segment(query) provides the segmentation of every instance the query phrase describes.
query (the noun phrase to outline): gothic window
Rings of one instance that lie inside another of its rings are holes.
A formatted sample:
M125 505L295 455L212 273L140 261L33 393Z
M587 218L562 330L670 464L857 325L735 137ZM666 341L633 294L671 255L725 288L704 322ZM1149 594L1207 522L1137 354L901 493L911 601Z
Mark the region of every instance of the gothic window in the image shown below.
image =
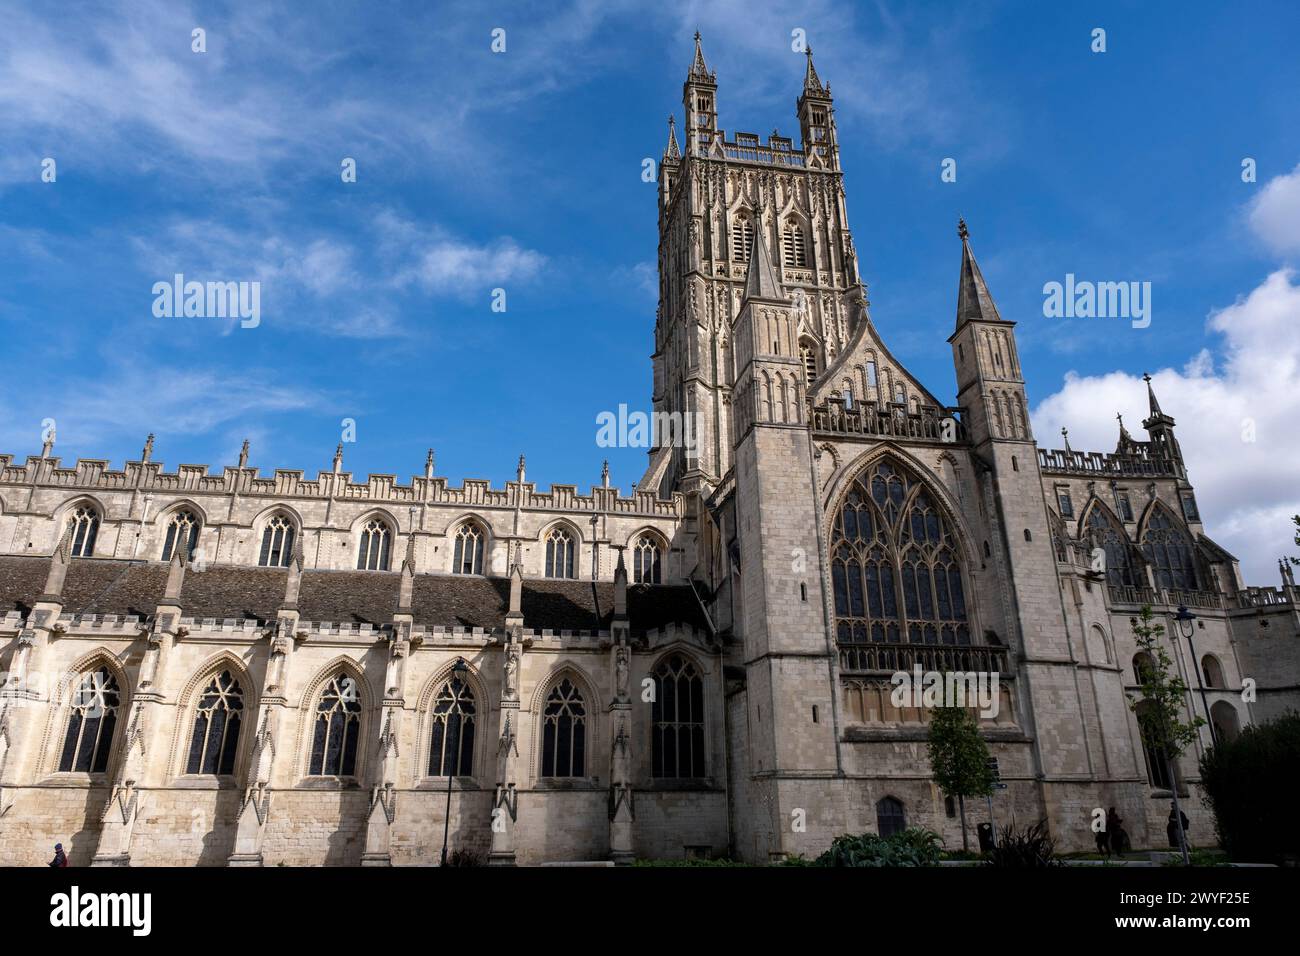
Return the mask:
M225 775L233 774L244 706L241 686L228 671L222 671L209 682L197 706L185 773Z
M357 569L362 570L389 570L392 533L388 523L376 518L367 521L361 531L359 543Z
M1205 654L1202 660L1202 672L1205 686L1209 688L1223 688L1227 686L1224 677L1222 667L1217 657L1211 654Z
M901 405L906 403L905 386L901 383L896 383L894 387L893 400L896 403Z
M734 220L732 234L732 257L735 262L748 262L752 252L755 231L753 221L745 217L738 217Z
M178 541L186 548L185 554L186 558L192 557L197 546L200 528L200 522L193 512L181 509L173 514L168 524L162 555L162 561L170 561Z
M454 548L452 572L459 574L483 574L484 543L486 534L480 525L474 522L466 522L457 529L454 538Z
M277 513L268 520L264 528L260 553L258 562L260 566L275 567L287 567L292 556L295 531L292 521L284 513Z
M877 363L873 360L866 363L867 385L874 390L878 384Z
M1188 522L1198 522L1200 519L1194 495L1186 493L1181 496L1181 500L1184 516Z
M577 686L567 676L553 687L547 697L543 717L542 763L541 777L585 777L586 717L584 698Z
M574 564L575 544L573 536L566 528L555 528L546 537L546 559L545 576L549 578L575 578Z
M904 807L902 802L888 795L876 803L878 835L882 837L889 837L906 829L906 820Z
M328 681L317 704L314 724L309 772L313 776L353 776L356 770L361 711L360 694L356 680L345 671L341 671Z
M89 557L93 555L99 522L98 512L91 505L81 505L74 509L69 520L72 531L72 540L71 557Z
M58 768L60 772L79 772L102 773L107 771L121 700L121 693L116 679L104 666L83 675L71 698L71 712Z
M1117 501L1121 518L1125 522L1130 522L1134 520L1134 514L1130 496L1128 492L1117 492Z
M1116 586L1135 586L1135 577L1131 561L1129 540L1123 528L1108 510L1095 500L1087 516L1086 524L1093 548L1103 548L1105 555L1105 571L1108 584Z
M1155 665L1149 653L1144 650L1134 655L1132 663L1136 685L1142 685L1151 680L1155 672Z
M1214 733L1214 739L1220 743L1230 743L1238 737L1240 732L1239 718L1236 709L1231 703L1222 700L1216 702L1210 710Z
M473 755L476 721L476 702L471 688L459 677L452 677L438 692L433 712L428 774L432 776L471 776L473 772Z
M837 641L849 669L861 668L866 658L864 644L905 642L928 644L967 645L971 643L958 538L950 520L915 476L888 458L881 460L853 481L834 521L831 565Z
M1181 590L1197 590L1197 578L1190 539L1176 520L1163 508L1158 506L1151 512L1142 540L1142 549L1153 570L1157 586L1164 589Z
M639 584L660 584L662 575L661 566L663 548L661 541L656 535L644 534L639 536L633 549L633 582Z
M806 267L805 241L801 226L796 221L788 221L782 236L784 266L801 268Z
M652 705L652 775L657 778L697 778L705 776L704 747L704 712L703 681L694 664L681 655L674 654L660 663L653 674L655 695Z
M1154 709L1148 700L1138 705L1136 713L1142 739L1149 782L1152 787L1162 790L1172 790L1167 750L1156 742L1159 738L1158 728L1154 725L1156 718Z
M806 385L810 387L818 375L818 365L816 348L810 339L805 338L800 341L800 353L804 368Z
M1060 513L1063 518L1074 518L1072 498L1068 489L1058 489L1057 495Z

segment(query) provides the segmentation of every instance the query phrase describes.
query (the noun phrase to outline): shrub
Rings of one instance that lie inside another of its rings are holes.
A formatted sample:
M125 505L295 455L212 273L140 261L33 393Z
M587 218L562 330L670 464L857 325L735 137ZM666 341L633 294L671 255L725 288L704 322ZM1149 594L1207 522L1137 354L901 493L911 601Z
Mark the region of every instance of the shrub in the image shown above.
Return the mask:
M470 849L458 848L449 853L447 865L453 867L476 867L485 865L486 859L484 855Z
M818 857L814 866L852 867L931 866L937 865L941 854L941 840L937 833L923 828L913 827L887 837L870 834L837 837L827 852Z
M1054 842L1047 831L1046 820L1016 832L1009 826L1003 828L1001 837L994 849L987 853L987 864L994 867L1029 868L1064 866L1064 861L1056 855Z
M1204 805L1213 813L1219 841L1233 861L1280 863L1300 855L1300 824L1289 798L1300 784L1300 713L1292 711L1273 721L1244 729L1235 741L1221 741L1201 758L1200 766Z

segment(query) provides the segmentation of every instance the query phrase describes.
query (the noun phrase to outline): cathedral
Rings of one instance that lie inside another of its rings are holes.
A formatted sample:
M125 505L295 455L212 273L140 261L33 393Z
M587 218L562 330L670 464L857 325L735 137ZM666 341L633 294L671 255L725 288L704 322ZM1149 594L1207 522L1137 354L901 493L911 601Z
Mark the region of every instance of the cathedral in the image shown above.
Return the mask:
M807 56L794 139L720 129L719 87L697 40L685 82L681 145L673 119L659 169L659 306L654 329L652 415L692 424L658 439L631 496L610 484L535 486L521 456L514 481L447 484L430 453L411 479L346 472L341 445L329 471L259 473L246 442L236 465L163 467L150 440L120 471L95 458L64 466L49 435L39 456L0 457L0 865L37 865L61 841L73 865L430 865L467 859L498 865L727 857L757 863L823 852L836 836L927 826L960 847L958 809L933 783L925 752L929 709L891 694L897 673L991 675L995 705L977 717L1003 784L988 806L999 825L1046 822L1062 850L1091 849L1094 809L1116 807L1135 847L1162 846L1171 793L1182 793L1194 845L1214 843L1212 822L1198 799L1197 757L1211 746L1300 703L1300 590L1284 569L1280 588L1245 586L1236 559L1208 538L1172 418L1151 392L1140 439L1121 426L1113 452L1046 449L1033 436L1013 321L1000 315L963 223L951 350L956 384L944 402L893 357L873 319L849 225L831 90ZM1162 641L1189 688L1185 713L1206 723L1174 770L1142 740L1138 653L1129 621L1147 604L1167 630Z

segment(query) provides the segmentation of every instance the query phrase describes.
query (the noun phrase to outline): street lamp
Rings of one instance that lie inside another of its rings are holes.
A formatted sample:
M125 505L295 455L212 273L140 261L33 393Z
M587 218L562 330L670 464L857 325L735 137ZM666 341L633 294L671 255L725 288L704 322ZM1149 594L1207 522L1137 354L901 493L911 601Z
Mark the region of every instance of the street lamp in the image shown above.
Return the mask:
M447 774L448 780L447 788L446 809L444 824L444 840L441 853L441 866L445 867L447 863L447 852L452 784L452 768L446 759L447 748L449 737L444 731L443 750L443 768ZM463 659L458 657L451 670L452 679L459 679L470 670ZM456 770L459 770L459 747L457 746L455 751L456 763ZM450 721L445 729L450 731Z
M1210 712L1206 691L1193 641L1195 626L1196 615L1184 605L1180 605L1173 617L1180 635L1188 641L1194 671L1210 731L1212 742L1217 745L1217 736Z

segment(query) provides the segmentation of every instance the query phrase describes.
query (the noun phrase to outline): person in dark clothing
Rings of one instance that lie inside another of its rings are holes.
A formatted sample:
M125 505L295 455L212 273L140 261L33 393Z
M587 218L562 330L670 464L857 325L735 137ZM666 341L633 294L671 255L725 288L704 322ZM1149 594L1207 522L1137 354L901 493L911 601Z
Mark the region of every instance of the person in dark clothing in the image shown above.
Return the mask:
M1189 821L1187 816L1175 807L1172 801L1167 824L1167 834L1169 846L1173 848L1180 848L1178 829L1179 817L1181 817L1183 836L1190 849L1190 840L1187 840L1187 833L1189 826Z
M57 843L54 848L55 852L54 859L49 862L48 866L53 867L68 867L67 858L61 843Z
M1122 826L1122 821L1113 805L1108 811L1107 816L1106 832L1109 837L1111 852L1118 857L1123 855L1127 841L1127 835Z
M1110 846L1109 842L1110 838L1106 829L1101 829L1094 833L1097 850L1097 852L1106 857L1110 857Z

